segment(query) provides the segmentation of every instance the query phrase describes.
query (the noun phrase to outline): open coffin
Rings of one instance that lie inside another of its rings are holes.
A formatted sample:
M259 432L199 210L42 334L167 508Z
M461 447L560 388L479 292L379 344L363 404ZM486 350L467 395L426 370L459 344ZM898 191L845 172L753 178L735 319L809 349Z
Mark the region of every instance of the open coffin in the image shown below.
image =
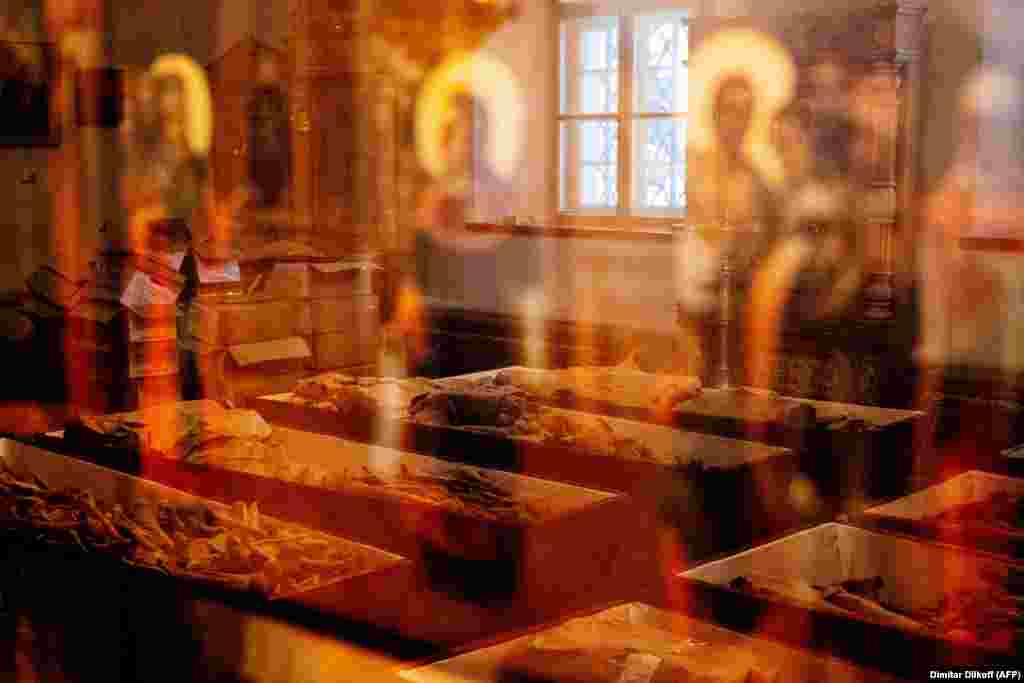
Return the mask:
M1015 630L1018 575L1013 565L959 549L834 523L821 525L724 559L711 562L681 574L679 592L688 596L685 607L735 629L763 634L801 646L809 647L912 678L924 668L975 665L993 666L1012 660L1020 635Z
M139 471L143 477L225 502L258 501L262 509L281 517L373 545L416 560L416 599L408 598L407 627L419 637L444 640L473 637L596 604L638 594L662 584L654 557L654 520L625 496L499 471L491 471L425 456L281 427L249 430L252 436L212 440L185 451L171 439L147 434L137 413L129 418L134 429L143 431ZM439 619L422 604L444 603L447 619ZM92 422L109 425L125 416L107 416ZM222 419L220 432L228 432L235 419Z
M974 469L918 492L866 510L857 523L888 530L900 532L993 553L1017 560L1024 559L1024 479L1003 476Z
M392 553L264 515L251 499L231 507L142 479L7 439L0 441L0 459L5 470L3 533L9 550L47 562L48 552L72 557L92 572L138 576L170 591L212 596L253 610L281 614L353 620L393 632L398 626L396 611L409 586L410 561Z
M794 454L785 448L683 431L654 424L530 404L523 408L525 416L512 426L500 426L448 419L434 410L417 411L407 405L399 410L380 409L376 418L363 418L376 426L380 440L398 443L404 448L444 458L604 490L628 493L643 506L661 510L671 523L691 528L705 524L712 528L701 554L739 547L756 539L778 533L806 520L806 510L795 507L789 493L796 462ZM262 397L248 404L274 423L324 433L350 435L351 414L335 400L316 401L290 393ZM680 500L695 492L704 502L683 519L676 519ZM403 396L411 396L414 391L398 388ZM447 399L453 394L442 391L439 395Z
M505 681L553 681L583 683L610 683L639 680L655 683L696 680L714 683L741 681L769 681L793 683L826 681L847 683L897 680L874 671L859 669L830 657L813 655L763 639L752 638L641 603L627 603L591 615L580 617L511 640L430 665L401 672L402 677L414 683L497 683Z
M515 366L444 379L456 385L517 387L542 404L643 421L665 422L679 428L727 437L753 440L789 447L800 452L800 467L829 499L856 505L860 499L904 493L911 471L911 458L892 455L910 452L914 424L924 415L918 411L890 409L785 396L770 391L745 387L703 388L695 378L660 375L622 367L585 367L550 370Z

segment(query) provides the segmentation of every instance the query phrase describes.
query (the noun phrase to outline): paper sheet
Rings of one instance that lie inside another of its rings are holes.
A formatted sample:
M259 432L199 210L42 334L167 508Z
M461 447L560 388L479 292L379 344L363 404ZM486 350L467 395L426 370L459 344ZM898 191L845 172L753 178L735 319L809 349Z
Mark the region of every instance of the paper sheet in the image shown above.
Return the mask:
M120 299L121 304L143 317L152 317L153 307L163 307L175 305L179 293L173 289L156 284L148 275L137 271L133 275L129 283L125 288Z

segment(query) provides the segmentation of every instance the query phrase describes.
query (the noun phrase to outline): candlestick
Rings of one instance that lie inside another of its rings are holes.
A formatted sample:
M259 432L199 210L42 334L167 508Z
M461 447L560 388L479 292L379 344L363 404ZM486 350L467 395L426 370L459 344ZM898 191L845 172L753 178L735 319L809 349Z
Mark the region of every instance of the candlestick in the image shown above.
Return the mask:
M732 307L733 249L732 244L735 230L729 226L723 226L721 238L723 242L720 277L720 286L719 297L720 301L719 332L720 355L717 373L718 388L726 389L731 387L730 346Z

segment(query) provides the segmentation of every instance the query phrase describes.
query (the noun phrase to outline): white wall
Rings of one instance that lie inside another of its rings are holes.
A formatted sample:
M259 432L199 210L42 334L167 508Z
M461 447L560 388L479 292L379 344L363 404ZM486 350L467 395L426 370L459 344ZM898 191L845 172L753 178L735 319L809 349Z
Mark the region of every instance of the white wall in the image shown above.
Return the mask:
M553 26L556 16L552 3L547 0L523 0L520 17L502 26L482 47L482 53L505 64L515 74L524 97L527 111L526 141L521 167L511 192L503 203L507 206L508 215L546 218L552 211L548 173L555 154L552 143L556 125L551 114L556 102L556 85L553 78L553 63L558 49L554 39ZM503 216L479 215L478 220L500 220ZM491 125L501 125L500 111Z
M935 186L946 170L956 151L956 141L959 136L959 120L957 114L959 90L967 75L982 62L981 12L978 3L963 2L963 0L931 0L929 8L929 30L922 112L922 189L926 192Z

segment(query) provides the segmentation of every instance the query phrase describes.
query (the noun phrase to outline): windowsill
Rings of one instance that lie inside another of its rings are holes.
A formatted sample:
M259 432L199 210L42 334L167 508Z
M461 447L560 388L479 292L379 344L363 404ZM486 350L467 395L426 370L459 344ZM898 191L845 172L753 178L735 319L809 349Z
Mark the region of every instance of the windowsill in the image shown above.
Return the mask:
M967 251L990 252L1015 253L1024 253L1024 240L1018 238L1006 237L969 236L960 238L959 243L960 248Z
M634 241L648 241L671 242L673 237L673 230L667 226L659 227L640 224L636 227L630 227L556 223L508 224L498 223L471 223L466 226L475 232L527 236L573 238L608 239Z
M685 215L659 216L642 214L629 216L612 214L560 213L547 220L532 220L526 223L514 224L499 222L470 222L468 226L470 230L483 233L561 237L611 239L642 241L671 241L675 227L687 221Z

